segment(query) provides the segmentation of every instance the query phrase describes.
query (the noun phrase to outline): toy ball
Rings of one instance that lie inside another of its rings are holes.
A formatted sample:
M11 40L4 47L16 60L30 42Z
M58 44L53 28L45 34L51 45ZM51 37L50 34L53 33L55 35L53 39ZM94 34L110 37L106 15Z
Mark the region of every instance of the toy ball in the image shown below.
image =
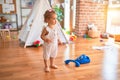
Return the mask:
M77 37L75 35L71 36L74 38L75 41Z
M74 40L73 37L70 37L70 41L73 41Z

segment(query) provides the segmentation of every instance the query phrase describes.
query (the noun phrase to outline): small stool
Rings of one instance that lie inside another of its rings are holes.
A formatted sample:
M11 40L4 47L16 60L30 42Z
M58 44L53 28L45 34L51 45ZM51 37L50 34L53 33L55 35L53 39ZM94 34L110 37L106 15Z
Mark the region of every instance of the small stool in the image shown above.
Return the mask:
M10 36L10 30L8 29L0 29L0 35L1 39L5 40L7 38L11 39Z

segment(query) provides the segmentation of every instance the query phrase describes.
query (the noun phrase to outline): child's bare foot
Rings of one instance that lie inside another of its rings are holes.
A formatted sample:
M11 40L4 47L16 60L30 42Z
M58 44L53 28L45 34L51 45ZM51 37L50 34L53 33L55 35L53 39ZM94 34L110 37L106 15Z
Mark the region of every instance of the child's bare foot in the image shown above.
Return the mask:
M50 68L57 69L58 69L58 66L55 65L51 65Z
M50 72L50 71L49 67L45 67L45 72Z

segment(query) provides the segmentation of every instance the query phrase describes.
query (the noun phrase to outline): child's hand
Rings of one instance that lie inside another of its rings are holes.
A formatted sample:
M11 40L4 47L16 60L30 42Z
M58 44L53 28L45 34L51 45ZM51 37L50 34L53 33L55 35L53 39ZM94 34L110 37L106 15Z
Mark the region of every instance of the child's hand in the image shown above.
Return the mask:
M58 41L58 45L62 45L63 44L59 39Z
M63 44L59 42L58 45L62 45Z
M45 42L49 43L52 42L50 39L46 38L45 41Z

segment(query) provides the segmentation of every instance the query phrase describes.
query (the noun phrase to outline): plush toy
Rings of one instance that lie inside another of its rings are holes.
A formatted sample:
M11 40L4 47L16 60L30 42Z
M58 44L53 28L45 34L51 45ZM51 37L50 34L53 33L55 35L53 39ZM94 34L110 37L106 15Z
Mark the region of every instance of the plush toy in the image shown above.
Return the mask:
M4 16L0 16L0 22L3 23L7 21L7 20Z
M33 42L33 45L37 47L40 46L40 41L39 40L35 40L37 41Z
M12 28L12 24L8 23L7 23L3 25L3 29L8 29Z
M65 64L69 64L70 62L74 62L76 67L79 67L81 63L82 64L90 63L90 58L84 54L82 54L82 55L77 58L78 59L73 60L69 59L70 60L65 60Z

